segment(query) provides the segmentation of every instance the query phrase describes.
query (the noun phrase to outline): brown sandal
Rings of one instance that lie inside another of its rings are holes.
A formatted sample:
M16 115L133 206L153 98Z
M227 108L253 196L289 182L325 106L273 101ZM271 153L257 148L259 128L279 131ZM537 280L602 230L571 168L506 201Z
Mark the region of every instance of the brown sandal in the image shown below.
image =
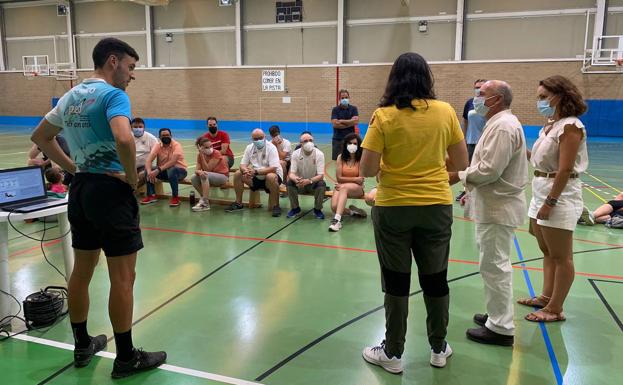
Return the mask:
M537 308L542 308L546 306L549 302L550 298L546 296L542 295L541 295L537 297L528 298L524 298L517 300L517 303L523 305L532 307Z
M563 312L558 313L552 312L545 308L532 312L526 315L525 318L527 321L536 322L554 322L565 321L566 317L564 316Z

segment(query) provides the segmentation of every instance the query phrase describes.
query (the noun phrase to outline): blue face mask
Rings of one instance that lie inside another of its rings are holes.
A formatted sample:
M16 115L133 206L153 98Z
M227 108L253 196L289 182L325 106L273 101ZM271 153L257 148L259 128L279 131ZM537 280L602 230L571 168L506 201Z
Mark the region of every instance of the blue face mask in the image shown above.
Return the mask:
M344 98L340 100L340 104L343 106L348 106L349 104L349 100L348 98Z
M553 116L555 113L555 107L551 107L549 101L550 100L538 100L537 103L537 108L540 114L545 117L549 118Z
M477 114L482 116L486 116L489 111L489 107L485 105L485 97L481 96L476 96L478 97L474 97L473 101L474 109Z
M474 91L475 97L478 97L480 94L480 88L475 88Z
M253 142L255 146L258 150L261 150L265 145L265 139L257 139L259 140L254 140Z
M144 132L144 128L137 127L133 127L132 129L133 133L134 136L138 138L143 136Z

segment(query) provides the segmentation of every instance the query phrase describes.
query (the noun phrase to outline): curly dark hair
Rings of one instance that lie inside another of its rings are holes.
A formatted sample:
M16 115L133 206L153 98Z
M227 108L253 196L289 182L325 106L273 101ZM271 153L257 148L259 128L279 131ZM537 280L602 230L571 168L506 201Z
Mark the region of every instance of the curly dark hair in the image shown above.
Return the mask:
M588 109L578 88L566 77L559 75L554 75L540 81L539 85L544 87L548 91L554 95L559 97L560 101L558 107L560 117L563 118L573 116L580 116Z
M420 54L409 52L401 55L397 58L392 67L388 80L384 94L381 99L380 106L385 107L394 105L399 109L410 107L415 110L412 104L412 99L436 99L434 88L434 80L432 72L427 62Z
M349 161L351 157L351 153L347 151L347 146L353 138L357 140L357 146L358 146L357 150L354 154L354 158L356 162L360 161L362 153L362 146L361 148L362 138L358 134L354 133L350 133L345 136L342 143L341 156L341 160L345 162Z

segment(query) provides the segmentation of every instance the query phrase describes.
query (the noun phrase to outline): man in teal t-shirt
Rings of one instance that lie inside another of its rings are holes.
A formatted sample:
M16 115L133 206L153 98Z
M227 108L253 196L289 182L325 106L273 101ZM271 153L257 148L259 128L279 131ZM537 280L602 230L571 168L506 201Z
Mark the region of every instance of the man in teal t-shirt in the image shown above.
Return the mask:
M110 280L109 314L113 328L117 354L111 374L113 378L121 378L161 365L166 359L166 352L146 352L134 348L132 338L133 288L137 253L143 246L139 222L138 205L133 193L137 184L137 174L135 164L135 145L130 125L131 117L130 101L125 89L134 78L134 69L139 58L135 50L122 40L107 38L100 41L93 49L94 75L66 93L38 125L31 138L50 159L75 176L70 187L68 201L68 213L75 256L74 269L68 283L68 303L70 319L75 342L74 366L81 367L88 365L94 355L106 346L107 338L104 334L92 338L87 331L87 318L89 307L89 285L101 251L106 254ZM71 158L63 153L54 138L62 130L69 146Z

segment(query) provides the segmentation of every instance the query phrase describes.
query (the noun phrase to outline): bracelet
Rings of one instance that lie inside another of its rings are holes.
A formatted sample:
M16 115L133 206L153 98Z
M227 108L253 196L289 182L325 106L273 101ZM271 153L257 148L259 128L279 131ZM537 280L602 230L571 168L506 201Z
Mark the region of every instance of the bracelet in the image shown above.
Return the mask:
M545 204L551 207L555 207L558 202L558 199L556 198L554 198L548 195L545 201Z

